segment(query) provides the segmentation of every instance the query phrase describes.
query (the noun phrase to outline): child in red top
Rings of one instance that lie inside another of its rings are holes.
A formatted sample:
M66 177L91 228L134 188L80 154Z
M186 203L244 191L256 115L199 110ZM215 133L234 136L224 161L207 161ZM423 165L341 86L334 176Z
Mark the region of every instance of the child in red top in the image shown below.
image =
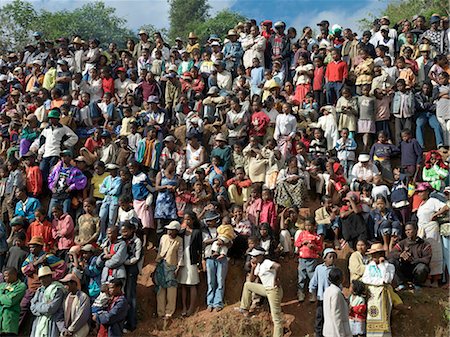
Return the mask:
M187 205L191 204L194 198L191 192L188 190L186 181L182 179L180 179L176 191L176 196L175 198L177 210L177 215L179 218L183 218L184 216Z
M277 217L276 206L273 200L272 194L270 190L266 186L262 191L262 200L259 218L259 222L262 223L266 222L270 224L270 226L275 233L278 233Z
M353 280L350 288L351 294L349 297L349 318L350 328L353 336L361 337L366 335L366 324L367 306L366 301L364 296L365 292L365 286L362 282L357 280Z
M30 151L23 155L23 161L25 166L26 174L26 184L27 192L34 197L38 197L40 193L41 195L43 183L42 173L38 165L36 165L36 157L34 153Z
M249 132L250 136L254 136L259 137L259 140L263 140L262 139L266 133L267 128L270 122L270 119L266 113L262 109L262 105L259 100L255 100L252 105L253 115L252 113L251 119L250 128Z
M299 255L298 276L298 292L297 294L299 302L303 302L305 298L304 290L308 279L311 280L315 269L319 261L320 255L322 251L322 242L320 237L316 232L315 220L311 217L306 219L304 223L305 230L301 232L295 242L295 246L297 247ZM316 300L314 295L310 297L310 302L314 302Z
M35 212L35 221L31 223L27 230L26 235L26 242L30 241L34 237L39 236L43 238L45 243L43 250L46 252L50 252L53 250L55 242L52 235L52 226L51 222L46 219L46 211L42 208L38 208Z

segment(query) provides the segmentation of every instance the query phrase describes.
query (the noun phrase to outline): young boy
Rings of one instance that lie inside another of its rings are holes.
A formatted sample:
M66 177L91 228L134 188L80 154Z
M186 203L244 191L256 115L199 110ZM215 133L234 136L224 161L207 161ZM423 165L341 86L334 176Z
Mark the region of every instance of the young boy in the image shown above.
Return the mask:
M22 232L18 232L13 235L13 245L11 246L6 254L5 261L5 266L6 268L10 267L14 267L18 271L20 280L23 280L23 276L21 267L23 262L26 258L28 254L25 244L26 240L26 235Z
M337 157L344 169L344 173L347 178L354 164L355 158L355 153L357 146L356 142L353 138L349 138L349 133L350 133L348 128L343 128L340 133L341 137L337 142L335 146L337 153Z
M410 129L403 129L401 133L401 138L402 140L400 144L401 162L401 166L404 172L411 174L412 178L415 174L416 170L419 170L423 160L422 153L423 155L423 150L419 143L416 139L412 137L412 133Z
M416 81L416 77L414 73L409 66L406 65L405 58L401 56L397 58L396 63L399 73L398 79L404 79L406 84L407 89L413 89L415 85Z
M328 248L324 250L323 255L324 263L317 266L315 270L312 278L309 285L309 292L311 293L311 297L310 302L314 302L317 297L317 303L315 323L315 330L316 336L323 336L322 332L323 330L324 317L323 314L323 295L326 289L330 284L328 277L330 270L335 267L335 262L337 258L336 252L332 248Z
M26 173L26 183L27 191L30 195L37 198L42 191L43 182L42 173L39 168L39 165L36 164L36 156L33 152L29 151L22 156L25 167Z
M334 245L335 249L340 249L339 236L340 230L339 207L333 204L331 197L326 195L322 197L321 203L322 207L317 209L315 212L315 220L317 224L317 233L321 237L322 243L327 234L328 230L331 229L334 234Z
M54 240L52 236L52 226L51 222L46 219L46 212L44 208L40 207L34 211L35 217L35 221L31 223L27 230L26 235L26 242L30 241L32 237L39 236L43 237L45 244L43 248L44 252L51 252L54 247Z
M305 298L305 294L304 292L307 281L312 279L322 248L322 241L319 235L317 235L315 227L315 222L314 218L307 218L304 224L305 230L301 232L295 242L295 247L297 247L299 255L298 266L298 290L297 294L299 302L303 302ZM316 302L315 294L310 294L310 302Z
M406 128L411 130L414 115L415 111L415 105L414 96L412 92L407 89L406 83L404 79L399 79L396 86L397 90L394 95L392 106L392 113L395 118L395 137L396 145L400 144L401 136L401 130Z

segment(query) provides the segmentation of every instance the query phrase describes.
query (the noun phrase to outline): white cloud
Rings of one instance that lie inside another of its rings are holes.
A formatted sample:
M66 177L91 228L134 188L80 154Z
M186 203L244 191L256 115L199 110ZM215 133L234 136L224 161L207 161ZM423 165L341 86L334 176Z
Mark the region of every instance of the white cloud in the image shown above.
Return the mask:
M330 23L330 27L334 24L338 24L344 28L349 28L356 32L360 32L360 27L359 20L366 17L371 13L378 14L384 6L382 2L375 0L370 0L361 8L354 11L346 9L343 5L339 11L333 10L316 11L302 12L296 17L290 25L295 26L299 32L304 26L309 26L314 30L318 31L317 23L323 20L328 20ZM342 3L344 6L345 2Z

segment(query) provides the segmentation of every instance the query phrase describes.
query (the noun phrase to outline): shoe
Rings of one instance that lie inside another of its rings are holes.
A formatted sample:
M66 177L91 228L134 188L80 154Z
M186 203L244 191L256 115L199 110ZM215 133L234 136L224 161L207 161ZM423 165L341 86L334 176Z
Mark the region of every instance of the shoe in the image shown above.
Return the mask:
M248 317L249 315L249 314L248 310L242 308L235 308L235 310L237 309L237 311L245 317Z
M297 293L297 297L299 302L304 302L305 298L305 295L303 291L298 291Z
M311 303L315 303L317 300L317 295L315 293L311 293L313 294L310 294L309 298L309 302Z
M221 307L216 307L215 310L217 312L219 312L223 310L223 308Z
M131 332L131 331L125 328L124 328L122 332L124 333L122 334L127 334Z
M208 312L211 312L215 309L213 307L209 306L207 308Z

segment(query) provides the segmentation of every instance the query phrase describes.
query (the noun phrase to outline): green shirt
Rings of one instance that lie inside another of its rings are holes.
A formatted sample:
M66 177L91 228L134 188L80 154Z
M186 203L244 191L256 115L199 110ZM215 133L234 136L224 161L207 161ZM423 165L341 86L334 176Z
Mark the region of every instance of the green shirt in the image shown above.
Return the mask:
M0 334L11 333L18 334L19 326L20 307L20 303L25 293L26 289L26 285L18 279L15 283L0 283Z

